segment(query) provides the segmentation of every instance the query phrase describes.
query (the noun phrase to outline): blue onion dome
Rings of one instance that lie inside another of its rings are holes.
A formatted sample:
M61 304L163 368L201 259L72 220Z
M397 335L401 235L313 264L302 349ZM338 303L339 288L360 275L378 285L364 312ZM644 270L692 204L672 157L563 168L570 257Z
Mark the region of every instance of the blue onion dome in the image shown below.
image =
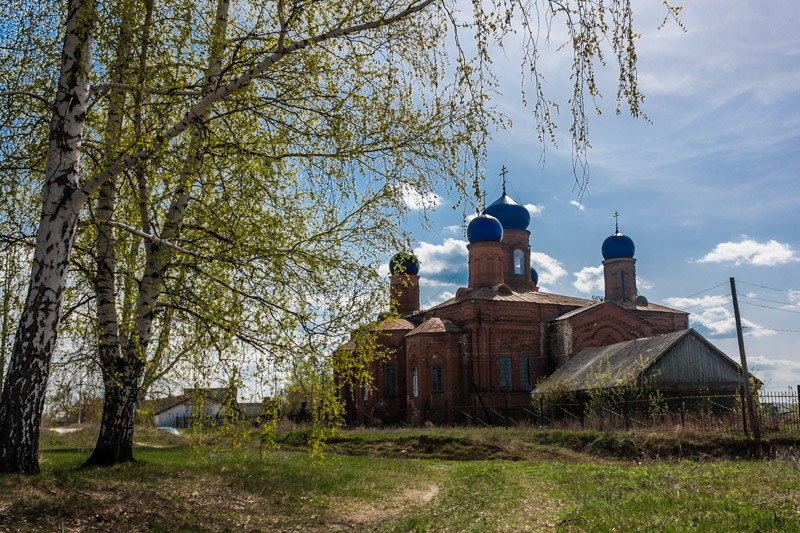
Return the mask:
M531 266L531 278L534 284L538 284L538 281L539 277L537 271L533 268L535 267Z
M602 245L602 254L604 259L633 258L635 250L635 246L633 240L629 237L618 232L606 238Z
M511 229L526 230L530 223L530 214L526 208L519 204L509 197L504 192L501 197L494 202L485 209L485 213L497 218L500 222L505 230Z
M418 258L411 253L401 252L393 256L390 261L390 271L392 275L401 275L405 274L416 275L418 274L420 264Z
M467 237L469 242L472 243L483 241L490 241L501 242L503 234L503 227L499 220L493 216L484 213L474 218L469 224L467 230Z

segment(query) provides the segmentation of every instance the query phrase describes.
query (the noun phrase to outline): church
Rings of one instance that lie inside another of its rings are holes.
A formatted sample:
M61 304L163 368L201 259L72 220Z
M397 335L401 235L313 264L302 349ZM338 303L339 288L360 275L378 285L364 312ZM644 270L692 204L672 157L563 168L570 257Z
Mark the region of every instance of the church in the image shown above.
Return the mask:
M688 327L688 313L652 303L637 292L634 241L617 229L601 245L606 293L601 301L541 292L537 286L538 276L530 261L530 213L506 194L504 183L502 195L467 225L469 285L458 289L454 297L428 309L420 309L419 286L420 262L410 253L395 254L390 263L390 295L396 314L377 322L370 327L391 356L371 362L369 379L361 383L342 383L340 390L348 423L383 424L435 422L444 424L474 417L476 412L489 418L511 410L523 417L530 406L532 389L559 369L575 366L581 354L596 354L598 347L617 347L636 339L660 339L662 335L690 331L695 352L680 349L682 359L672 363L685 376L687 365L702 359L712 375L699 377L714 386L737 387L739 366ZM677 339L668 346L673 353L675 342L690 342L686 335L672 335ZM340 349L353 349L352 341Z

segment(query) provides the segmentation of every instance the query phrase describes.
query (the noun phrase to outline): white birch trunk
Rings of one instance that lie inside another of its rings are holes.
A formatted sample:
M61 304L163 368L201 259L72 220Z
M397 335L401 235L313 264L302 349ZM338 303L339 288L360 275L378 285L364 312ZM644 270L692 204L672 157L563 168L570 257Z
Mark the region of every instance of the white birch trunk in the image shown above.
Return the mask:
M0 401L0 471L34 473L39 471L38 456L39 426L44 405L50 362L55 346L69 260L80 209L84 202L79 183L80 151L89 93L89 74L92 68L93 28L95 9L94 0L69 0L61 68L50 130L42 208L27 297L16 334L8 372Z

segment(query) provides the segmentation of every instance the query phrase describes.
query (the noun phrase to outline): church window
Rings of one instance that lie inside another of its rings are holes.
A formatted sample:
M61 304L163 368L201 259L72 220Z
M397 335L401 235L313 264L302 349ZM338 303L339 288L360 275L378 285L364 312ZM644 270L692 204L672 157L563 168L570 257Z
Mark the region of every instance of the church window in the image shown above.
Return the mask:
M499 360L499 366L500 388L503 391L511 391L511 358L508 356L501 356Z
M524 252L520 249L516 249L514 252L514 274L524 274Z
M442 364L433 364L431 367L431 393L439 393L443 392L443 383Z
M413 397L417 397L419 393L418 388L418 372L416 367L415 367L413 368L412 369L412 395Z
M362 401L366 402L368 399L369 389L369 385L367 376L362 377Z
M519 363L520 369L520 387L524 390L529 392L532 388L531 376L530 367L530 357L520 357Z
M393 396L397 395L397 363L384 363L384 396Z

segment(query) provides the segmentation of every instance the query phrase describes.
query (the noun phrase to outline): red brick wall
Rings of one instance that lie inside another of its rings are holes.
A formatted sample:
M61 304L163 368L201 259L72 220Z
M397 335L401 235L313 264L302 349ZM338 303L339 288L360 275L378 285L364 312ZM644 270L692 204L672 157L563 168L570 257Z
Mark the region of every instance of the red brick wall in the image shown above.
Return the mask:
M399 275L394 275L390 276L390 294L397 311L400 315L404 315L419 310L420 306L419 299L419 276L410 274L403 274Z
M526 230L511 229L504 230L502 242L503 252L503 264L504 282L513 289L519 291L533 289L534 285L531 279L530 262L530 233ZM520 248L523 252L523 274L515 274L514 267L514 251Z
M635 275L635 264L636 260L632 258L621 258L617 259L610 259L603 261L605 286L605 299L612 301L633 301L637 294Z
M503 271L503 250L501 244L493 241L479 241L481 242L472 243L467 246L469 253L469 288L493 287L504 282Z

